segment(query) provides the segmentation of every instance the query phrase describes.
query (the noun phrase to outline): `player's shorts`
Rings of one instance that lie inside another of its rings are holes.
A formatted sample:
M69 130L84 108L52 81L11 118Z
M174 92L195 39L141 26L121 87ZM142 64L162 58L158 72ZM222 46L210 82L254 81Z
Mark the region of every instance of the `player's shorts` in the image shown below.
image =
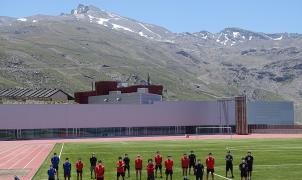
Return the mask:
M54 170L55 168L57 173L58 171L58 166L53 166Z
M241 172L241 177L247 177L247 172Z
M173 174L173 170L170 170L166 169L165 174L168 175L172 175Z
M95 171L95 167L97 166L90 166L90 171Z
M97 180L104 180L104 177L99 177L97 178L95 179Z
M155 168L156 170L159 169L161 170L162 169L162 165L160 163L159 165L155 165Z
M248 166L247 169L248 173L249 172L253 171L253 166Z
M124 173L118 172L117 173L117 177L121 177L119 176L125 177L125 173L123 172Z
M189 165L190 169L192 166L194 168L195 167L195 163L190 163Z
M181 168L183 169L188 169L188 166L184 166L184 167Z
M55 180L55 178L53 177L49 177L48 180Z
M78 175L79 174L82 174L83 172L83 170L77 170Z
M141 171L143 169L141 168L136 168L137 171Z
M70 178L71 177L71 173L69 172L65 173L64 171L64 176L65 178L69 177Z
M124 168L126 170L130 170L130 165L125 165Z
M154 180L155 178L154 179L154 174L149 175L149 173L147 179L148 180Z
M226 171L233 170L233 164L226 164Z
M214 169L208 169L207 167L207 174L212 173L214 173Z

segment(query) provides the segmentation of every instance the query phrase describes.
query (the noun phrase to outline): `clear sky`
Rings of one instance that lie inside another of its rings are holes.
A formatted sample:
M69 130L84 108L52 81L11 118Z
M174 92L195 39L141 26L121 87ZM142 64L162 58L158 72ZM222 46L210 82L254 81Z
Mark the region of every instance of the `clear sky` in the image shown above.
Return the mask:
M80 3L90 5L94 5L98 7L118 14L145 22L151 23L165 27L174 32L194 32L202 30L207 30L211 32L217 32L226 27L238 27L255 31L268 32L293 32L302 33L302 0L0 0L0 16L23 17L38 14L57 15L63 12L68 13Z

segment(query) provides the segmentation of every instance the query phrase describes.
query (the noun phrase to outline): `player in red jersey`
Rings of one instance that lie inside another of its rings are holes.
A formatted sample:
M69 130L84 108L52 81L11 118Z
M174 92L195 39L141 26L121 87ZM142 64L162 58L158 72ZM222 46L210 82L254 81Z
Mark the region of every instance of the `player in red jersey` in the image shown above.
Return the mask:
M98 163L95 168L95 175L97 180L104 180L105 166L103 165L101 160L99 160Z
M82 180L83 169L83 165L84 167L82 160L81 162L81 158L79 158L76 164L77 179L78 180L80 180L78 179Z
M173 161L171 156L168 156L168 158L165 162L165 170L166 168L165 172L166 176L166 180L168 180L169 175L170 176L170 180L172 180L173 170Z
M122 180L125 180L125 168L124 170L125 165L123 161L123 158L121 157L119 157L117 162L116 163L117 178L117 180L119 180L120 175L122 178Z
M160 178L162 178L162 161L163 159L159 151L157 151L155 157L154 156L155 164L155 176L157 179L157 171L159 168L160 174Z
M142 168L143 161L140 155L137 155L137 157L135 161L136 176L136 180L138 180L138 173L139 175L139 179L141 180Z
M208 180L209 173L211 173L212 179L213 180L214 180L214 173L215 159L212 155L212 153L209 153L209 155L207 159L206 160L207 173L206 178Z
M154 176L154 171L155 167L151 158L150 160L149 158L148 163L146 168L147 172L147 180L154 180L155 179Z
M181 159L182 173L185 180L187 179L187 175L189 166L189 161L190 161L187 155L188 154L184 154L182 158Z

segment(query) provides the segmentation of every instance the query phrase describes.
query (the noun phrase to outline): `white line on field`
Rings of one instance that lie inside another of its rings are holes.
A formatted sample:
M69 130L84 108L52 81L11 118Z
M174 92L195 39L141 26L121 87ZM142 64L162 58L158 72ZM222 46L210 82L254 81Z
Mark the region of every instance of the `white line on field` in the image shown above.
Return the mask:
M61 155L64 147L64 143L63 143L59 154L59 158L61 158Z
M214 175L227 180L233 180L228 178L215 173L214 174Z

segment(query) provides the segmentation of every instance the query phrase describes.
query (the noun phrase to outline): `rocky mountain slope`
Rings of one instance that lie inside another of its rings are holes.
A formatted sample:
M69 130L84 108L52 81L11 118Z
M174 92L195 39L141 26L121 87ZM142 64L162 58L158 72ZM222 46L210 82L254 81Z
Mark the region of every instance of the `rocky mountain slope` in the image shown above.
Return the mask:
M46 87L61 88L71 93L81 90L89 90L91 80L86 76L93 76L97 80L115 80L126 81L130 83L145 83L147 76L150 72L152 82L165 85L165 98L170 100L185 99L189 100L209 99L234 96L245 92L251 100L275 100L282 99L294 101L296 108L296 119L298 123L302 118L302 57L302 34L282 33L270 34L255 32L237 28L227 28L217 33L203 31L192 33L174 33L162 27L141 22L90 6L80 5L70 13L57 16L38 15L20 18L0 17L0 88L20 87L41 88Z

